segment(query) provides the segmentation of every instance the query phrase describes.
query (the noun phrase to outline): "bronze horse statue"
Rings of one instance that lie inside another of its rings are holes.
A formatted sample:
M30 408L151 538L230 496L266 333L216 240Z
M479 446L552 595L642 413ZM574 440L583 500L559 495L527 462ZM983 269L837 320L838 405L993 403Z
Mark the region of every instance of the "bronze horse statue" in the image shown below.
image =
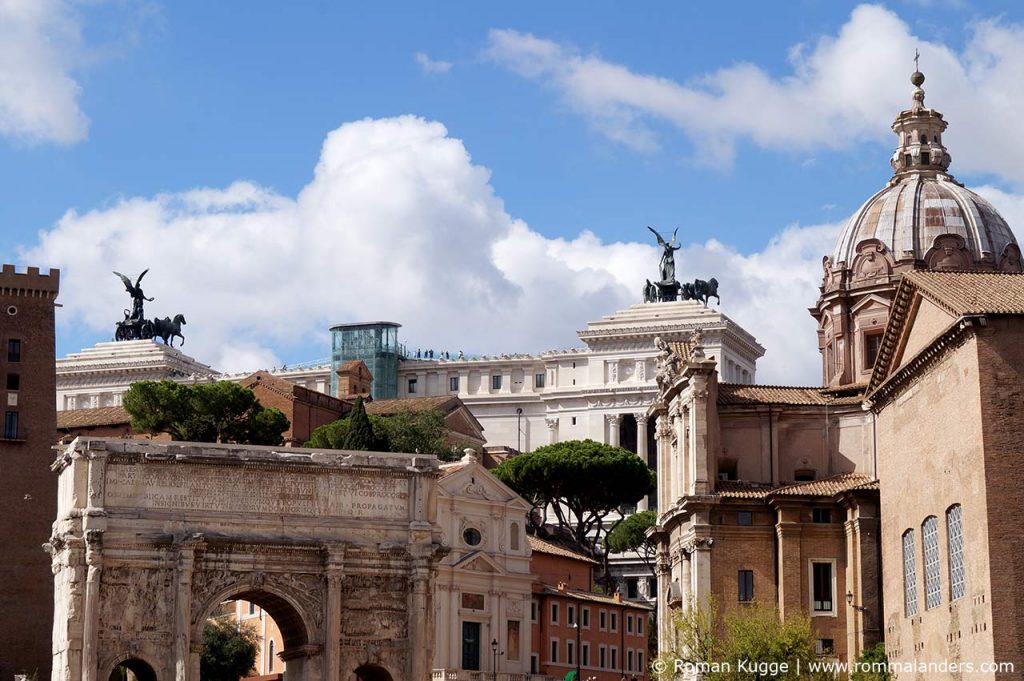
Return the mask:
M712 278L707 281L697 279L692 283L685 283L681 285L682 300L695 300L699 301L706 307L711 297L715 297L718 303L721 303L718 293L718 282L716 278Z
M181 332L181 326L186 324L185 317L181 314L177 314L173 319L169 318L157 319L153 320L153 336L161 338L165 344L173 348L173 340L176 336L181 339L180 345L184 346L184 337Z
M706 308L708 304L710 297L715 297L718 303L722 303L718 294L718 282L716 278L712 278L707 281L696 279L693 285L694 298L702 302Z

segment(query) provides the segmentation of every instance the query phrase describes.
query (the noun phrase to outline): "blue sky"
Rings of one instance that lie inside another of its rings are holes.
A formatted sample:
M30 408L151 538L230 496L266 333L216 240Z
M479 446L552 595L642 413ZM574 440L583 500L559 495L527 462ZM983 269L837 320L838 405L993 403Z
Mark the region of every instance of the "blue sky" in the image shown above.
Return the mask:
M650 4L641 10L621 3L289 3L8 0L0 10L0 171L3 262L61 267L65 275L57 340L60 355L108 338L127 298L110 270L135 273L146 267L154 314L186 313L188 351L217 367L238 370L326 356L326 324L382 317L398 320L410 345L474 352L533 351L575 345L574 331L595 317L639 300L639 286L658 266L644 225L681 232L683 278L716 276L723 281L723 310L755 333L768 348L760 379L798 384L817 379L811 306L821 259L844 218L888 179L892 117L909 103L913 48L920 47L929 103L947 114L954 174L992 199L1014 227L1024 166L1003 141L1021 136L1005 127L1023 114L1024 34L1019 3L901 2L879 7L824 1Z

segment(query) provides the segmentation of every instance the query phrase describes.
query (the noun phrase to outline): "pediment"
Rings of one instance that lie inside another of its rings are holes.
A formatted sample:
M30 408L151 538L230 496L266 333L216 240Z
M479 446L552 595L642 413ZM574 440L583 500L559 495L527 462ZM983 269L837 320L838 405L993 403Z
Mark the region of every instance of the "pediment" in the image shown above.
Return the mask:
M511 489L499 480L482 465L478 461L468 464L443 476L439 482L439 490L441 495L447 497L457 497L504 504L515 503L522 506L524 512L529 510L529 504Z
M888 312L891 306L891 301L881 296L875 294L871 294L864 297L851 307L851 313L856 314L867 309L876 308Z
M449 414L445 417L445 425L450 432L468 437L481 442L485 442L486 440L483 434L483 428L479 422L464 405Z
M897 369L907 362L930 344L956 321L955 317L948 312L918 293L915 298L910 311L904 324L898 349L891 366L893 370Z
M506 575L507 571L504 569L487 554L479 551L475 551L468 554L452 565L453 568L477 573Z

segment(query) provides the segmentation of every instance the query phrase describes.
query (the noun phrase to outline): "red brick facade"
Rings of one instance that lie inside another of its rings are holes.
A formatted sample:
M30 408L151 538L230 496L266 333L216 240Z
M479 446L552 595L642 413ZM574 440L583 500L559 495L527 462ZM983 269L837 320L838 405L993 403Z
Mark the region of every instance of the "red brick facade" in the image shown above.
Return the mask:
M12 265L4 265L0 277L0 358L3 428L0 432L0 459L3 463L4 484L0 487L0 535L3 539L3 558L0 562L0 647L0 679L11 680L14 674L37 674L40 679L49 678L51 662L53 583L49 557L41 548L50 536L51 524L56 514L57 480L50 470L56 423L54 398L55 376L54 304L59 288L59 272L51 269L48 275L30 267L26 273L17 273Z
M644 603L625 600L618 594L611 596L592 593L594 561L551 543L531 537L531 570L536 577L531 614L534 657L530 666L534 673L563 677L580 666L582 680L593 678L597 681L618 681L624 676L629 679L647 680L649 660L648 643L652 624L650 607Z

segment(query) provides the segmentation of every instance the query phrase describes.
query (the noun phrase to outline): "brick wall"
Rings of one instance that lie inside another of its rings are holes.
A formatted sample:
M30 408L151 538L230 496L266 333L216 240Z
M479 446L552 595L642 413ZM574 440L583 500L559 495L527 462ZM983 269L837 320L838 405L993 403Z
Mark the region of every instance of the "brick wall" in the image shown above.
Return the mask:
M994 660L992 608L994 593L990 587L989 509L977 341L971 336L924 371L878 412L877 427L881 509L883 589L886 608L885 636L889 655L893 660L930 662L957 661L988 662ZM946 526L946 511L952 504L962 504L966 574L966 596L950 602L949 545ZM937 607L926 608L925 567L922 545L922 524L929 515L937 517L941 600ZM904 606L903 533L913 528L917 595L917 615L907 616Z
M50 448L56 441L54 307L59 284L59 273L54 269L47 277L33 268L24 274L15 273L13 266L4 265L0 278L0 414L18 413L17 439L0 439L0 461L3 467L3 483L0 487L0 535L3 547L3 558L0 562L0 645L0 680L9 681L15 673L38 673L40 680L49 677L52 633L53 583L49 557L40 546L50 537L51 525L56 517L56 478L48 468L55 455ZM8 342L12 339L21 341L21 361L8 361ZM8 390L8 376L18 375L18 390Z
M1024 460L1024 352L1024 318L1001 318L989 317L987 328L979 330L978 355L985 461L984 469L988 504L987 512L990 566L993 647L997 661L1013 662L1019 675L1024 673L1024 535L1021 530L1021 521L1024 516L1024 499L1020 487L1021 465Z

